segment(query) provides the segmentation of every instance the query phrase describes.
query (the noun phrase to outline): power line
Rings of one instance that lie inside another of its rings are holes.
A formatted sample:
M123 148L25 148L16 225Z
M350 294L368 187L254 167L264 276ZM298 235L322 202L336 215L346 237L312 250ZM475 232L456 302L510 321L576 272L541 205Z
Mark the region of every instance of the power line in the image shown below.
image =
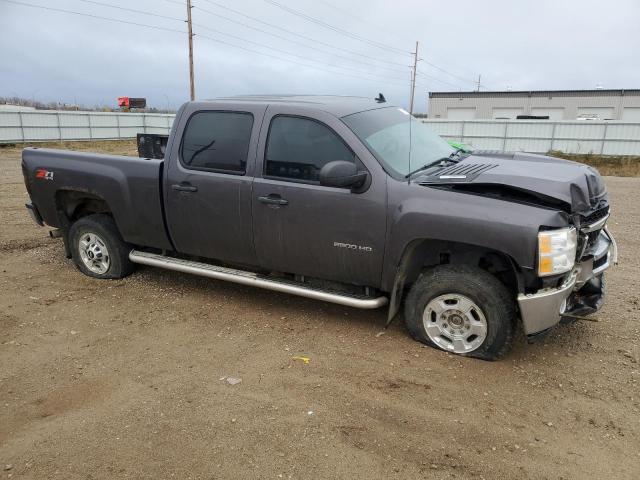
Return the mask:
M344 56L328 50L326 50L295 40L286 37L239 21L197 6L194 6L194 8L211 15L221 18L249 29L257 31L306 48L320 52L324 54L352 62L375 68L387 70L396 73L405 73L395 68L391 68Z
M120 6L97 1L93 0L76 0L81 2L107 7L140 14L166 19L179 21L181 22L185 22L184 18L173 17L159 14L130 8Z
M356 68L324 62L316 60L310 59L308 57L277 48L265 45L263 43L257 42L241 37L214 29L200 24L194 23L193 25L206 31L222 35L267 49L283 54L295 57L308 61L325 65L334 68L338 68L355 71L359 73L363 73L367 75L376 76L382 79L401 80L400 78L381 75L373 73Z
M154 29L173 32L183 34L187 33L186 31L137 22L133 22L110 17L79 12L71 10L56 8L33 4L16 0L0 0L12 4L79 16L87 17L96 19ZM310 68L328 73L336 74L362 80L380 82L382 79L368 77L360 75L355 75L339 71L331 70L318 66L289 59L248 48L204 35L199 35L195 38L203 38L215 42L253 53ZM387 79L386 84L400 85L405 86L410 83L401 83L398 81L389 82ZM342 66L328 65L334 68L347 68ZM374 74L366 73L365 75L376 75ZM237 36L236 38L246 41ZM145 13L140 10L139 13Z
M351 18L360 22L364 24L368 24L375 27L375 28L382 29L384 28L371 22L367 21L352 13L328 1L324 0L316 0L335 10L347 15ZM449 71L423 58L421 58L422 61L434 68L450 76L466 83L477 85L477 81L464 78ZM386 30L390 33L394 33L388 30ZM396 38L399 38L395 33Z
M353 19L365 24L372 26L380 30L384 30L391 34L399 40L406 41L406 39L403 39L394 32L384 27L369 21L363 19L349 11L338 6L328 1L324 0L316 0L331 8L348 16Z
M466 83L470 83L476 85L477 85L477 81L461 77L446 70L424 59L421 60L425 62L425 63L438 70L446 74L450 75L450 76Z
M300 62L263 52L248 48L200 34L201 35L196 35L196 39L201 38L240 49L245 51L288 62L310 68L322 71L325 73L332 73L359 79L360 80L366 80L380 82L379 79L368 78L337 71L328 70L324 68ZM393 84L397 85L408 86L409 82L405 83L389 82L385 82L388 84Z
M369 59L370 60L403 67L407 67L407 65L402 63L387 60L340 47L294 32L279 26L262 20L221 4L213 0L202 0L207 3L231 12L259 23L284 32L302 39L347 53ZM209 13L216 15L212 12Z
M462 86L445 81L437 77L435 77L431 75L426 74L420 71L417 71L417 74L425 78L427 78L440 83L453 87L457 89L465 89Z
M110 8L118 9L124 11L178 21L185 22L185 20L181 18L173 17L154 13L141 10L124 7L94 0L77 0L82 2ZM192 23L196 26L205 30L223 35L260 46L263 46L262 44L214 29L208 27L200 24ZM370 74L359 69L336 65L329 64L325 62L319 62L309 59L316 63L325 63L329 66L351 70L361 73ZM272 47L264 46L266 48L282 53L304 59L307 57L305 57ZM400 80L396 77L391 77L374 74L376 76L387 79ZM259 29L257 30L268 34L269 32ZM398 73L398 71L394 69L389 69L396 73ZM278 36L280 38L287 40L286 37ZM340 57L349 60L351 60L347 57ZM365 63L365 65L373 66L374 65ZM242 24L250 28L252 27L244 24ZM200 9L208 13L206 10L199 8Z
M0 0L8 3L51 11L70 14L115 22L159 30L175 32L183 34L187 32L181 30L165 27L146 24L102 16L63 9L32 4L15 0Z
M266 2L292 14L308 21L324 27L348 37L379 48L385 50L396 53L410 54L411 53L361 36L357 35L338 27L336 27L323 21L299 11L281 4L273 0L263 0Z
M357 35L338 27L336 27L323 21L299 11L284 5L274 0L264 0L264 1L281 9L306 20L347 36L355 39L386 50L407 54L407 53L411 54L413 52L407 52L385 44ZM471 83L476 85L476 80L471 80L465 79L431 62L424 60L429 65L459 80ZM339 10L342 10L324 1L323 3L330 5Z

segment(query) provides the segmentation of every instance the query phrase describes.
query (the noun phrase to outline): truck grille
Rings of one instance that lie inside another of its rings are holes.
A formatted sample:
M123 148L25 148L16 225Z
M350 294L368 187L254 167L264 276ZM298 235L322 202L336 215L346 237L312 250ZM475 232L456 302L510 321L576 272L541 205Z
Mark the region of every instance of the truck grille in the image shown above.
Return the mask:
M579 235L578 248L578 259L581 260L588 258L592 253L593 249L597 243L602 228L589 232L581 231ZM588 215L582 217L581 224L585 227L587 227L607 216L609 212L609 207L608 205L594 211Z
M603 218L609 213L609 207L608 205L599 209L598 209L586 216L583 216L581 223L584 225L590 225Z

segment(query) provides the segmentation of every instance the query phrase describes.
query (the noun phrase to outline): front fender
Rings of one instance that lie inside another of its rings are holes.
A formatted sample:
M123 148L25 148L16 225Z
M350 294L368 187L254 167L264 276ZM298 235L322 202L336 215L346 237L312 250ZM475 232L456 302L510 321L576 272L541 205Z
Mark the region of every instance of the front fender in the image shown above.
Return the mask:
M425 239L465 244L499 252L512 259L520 269L535 269L538 230L542 226L561 228L569 223L569 216L564 212L536 206L432 188L413 184L390 182L389 209L388 215L389 221L387 248L383 270L382 289L391 292L403 254L411 244Z

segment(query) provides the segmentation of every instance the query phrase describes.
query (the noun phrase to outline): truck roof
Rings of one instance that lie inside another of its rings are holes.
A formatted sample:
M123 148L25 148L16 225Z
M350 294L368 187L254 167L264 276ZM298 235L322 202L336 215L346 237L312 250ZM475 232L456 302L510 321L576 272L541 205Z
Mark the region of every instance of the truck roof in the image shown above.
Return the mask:
M204 102L231 103L263 104L284 103L301 107L314 108L328 112L338 117L342 117L363 111L393 106L385 102L377 102L374 98L351 96L327 95L244 95L239 96L221 97L208 100Z

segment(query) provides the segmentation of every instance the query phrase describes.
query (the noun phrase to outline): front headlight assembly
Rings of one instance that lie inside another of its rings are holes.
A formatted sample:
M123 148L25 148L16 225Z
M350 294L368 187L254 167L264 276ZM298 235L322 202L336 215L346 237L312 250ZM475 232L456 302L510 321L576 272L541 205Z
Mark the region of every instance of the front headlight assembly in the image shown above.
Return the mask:
M577 233L575 228L570 227L560 229L540 231L538 235L538 276L547 276L561 274L570 271L573 267L575 262L577 243Z

